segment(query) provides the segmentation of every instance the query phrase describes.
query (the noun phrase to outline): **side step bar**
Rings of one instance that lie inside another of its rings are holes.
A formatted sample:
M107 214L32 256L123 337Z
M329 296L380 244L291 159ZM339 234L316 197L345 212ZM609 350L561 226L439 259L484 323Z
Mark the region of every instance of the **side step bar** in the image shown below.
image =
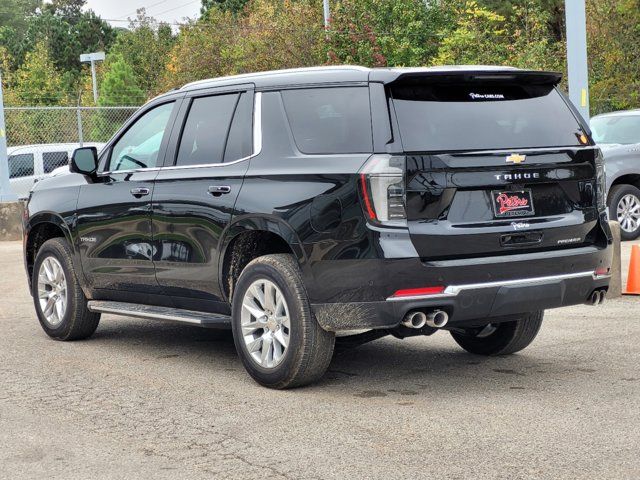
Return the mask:
M202 312L157 306L153 306L130 303L107 301L88 301L88 310L95 312L134 317L170 321L191 324L211 328L231 329L231 317L222 314Z

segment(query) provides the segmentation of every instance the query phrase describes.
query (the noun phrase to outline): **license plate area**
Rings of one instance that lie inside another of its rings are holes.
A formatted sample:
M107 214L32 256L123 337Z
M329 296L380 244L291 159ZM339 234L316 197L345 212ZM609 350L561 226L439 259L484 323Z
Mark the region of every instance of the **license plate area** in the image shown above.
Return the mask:
M531 190L527 189L517 191L491 191L493 211L495 218L514 218L532 216L535 214Z

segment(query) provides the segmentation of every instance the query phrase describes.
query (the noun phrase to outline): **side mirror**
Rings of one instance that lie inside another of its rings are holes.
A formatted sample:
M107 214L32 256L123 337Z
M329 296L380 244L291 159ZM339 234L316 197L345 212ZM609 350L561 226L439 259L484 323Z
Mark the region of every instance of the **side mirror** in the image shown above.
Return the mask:
M98 166L98 162L97 147L84 147L76 149L73 153L70 165L70 172L79 173L85 175L90 176L96 173Z

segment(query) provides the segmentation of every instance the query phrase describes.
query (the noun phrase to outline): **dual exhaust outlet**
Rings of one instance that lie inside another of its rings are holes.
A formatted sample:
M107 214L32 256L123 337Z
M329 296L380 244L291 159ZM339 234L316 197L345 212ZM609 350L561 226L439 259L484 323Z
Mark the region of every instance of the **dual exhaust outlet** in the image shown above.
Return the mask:
M449 316L445 311L439 310L435 310L428 313L418 310L414 310L407 313L402 321L402 325L408 328L417 329L422 329L425 325L433 328L441 328L448 324ZM607 291L604 289L597 289L592 292L586 303L589 305L596 306L604 303Z
M600 304L604 303L607 291L603 289L599 290L594 290L587 300L586 304L594 306L600 305Z
M433 328L442 328L447 324L449 317L445 311L437 310L427 313L415 310L407 313L402 322L403 326L414 329L421 329L426 325Z

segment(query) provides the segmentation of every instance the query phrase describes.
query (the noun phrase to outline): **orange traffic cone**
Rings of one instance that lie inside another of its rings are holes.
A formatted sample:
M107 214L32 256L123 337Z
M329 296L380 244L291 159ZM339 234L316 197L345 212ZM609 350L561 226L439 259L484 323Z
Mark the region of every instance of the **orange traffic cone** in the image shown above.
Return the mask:
M626 289L624 293L626 295L640 295L640 245L632 245L632 248L630 260Z

